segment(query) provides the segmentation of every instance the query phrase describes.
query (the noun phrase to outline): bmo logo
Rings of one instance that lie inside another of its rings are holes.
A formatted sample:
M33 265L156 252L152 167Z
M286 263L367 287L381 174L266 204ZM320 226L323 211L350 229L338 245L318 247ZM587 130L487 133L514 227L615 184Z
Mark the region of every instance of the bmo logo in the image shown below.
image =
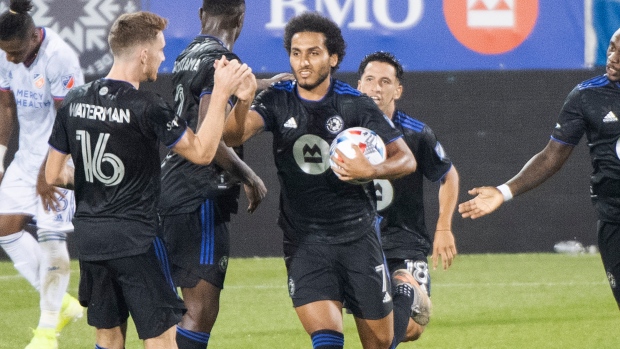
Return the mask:
M337 1L331 0L270 0L270 22L265 25L265 29L283 29L290 18L307 11L316 11L330 18L339 26L354 30L371 30L379 27L391 30L405 30L413 27L422 19L424 5L423 0L400 0L396 1L386 0L341 0ZM394 19L392 15L396 10L400 15L398 19Z

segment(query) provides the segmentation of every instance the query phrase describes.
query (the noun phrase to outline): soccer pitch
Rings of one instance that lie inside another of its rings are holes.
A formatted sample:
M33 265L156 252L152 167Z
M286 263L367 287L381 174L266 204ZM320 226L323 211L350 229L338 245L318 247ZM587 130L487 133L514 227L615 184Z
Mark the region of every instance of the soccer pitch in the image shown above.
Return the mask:
M447 271L439 270L431 272L432 284L433 316L422 338L417 342L400 344L399 348L445 348L449 349L470 348L482 349L519 348L582 348L603 349L620 348L620 313L615 304L598 255L524 254L473 254L457 256L452 268ZM219 317L211 336L208 348L245 349L304 349L311 348L311 342L298 321L287 293L285 268L281 258L249 258L245 259L231 259ZM25 347L31 338L31 328L36 327L38 318L38 295L17 273L9 262L0 262L0 349L17 349ZM59 349L94 348L94 330L83 319L65 328L59 340ZM345 348L361 348L352 317L345 314ZM127 349L143 348L131 323L128 332ZM78 265L74 260L71 284L69 292L76 296L78 279Z

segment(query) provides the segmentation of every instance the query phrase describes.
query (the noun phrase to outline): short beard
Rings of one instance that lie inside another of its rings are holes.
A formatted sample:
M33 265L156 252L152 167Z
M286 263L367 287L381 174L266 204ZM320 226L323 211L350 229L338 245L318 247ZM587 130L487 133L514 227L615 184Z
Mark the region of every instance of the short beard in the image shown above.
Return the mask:
M295 76L296 79L299 87L303 88L304 90L311 91L324 82L330 74L330 73L329 69L325 74L321 74L314 83L308 83L304 84L300 83L300 80Z

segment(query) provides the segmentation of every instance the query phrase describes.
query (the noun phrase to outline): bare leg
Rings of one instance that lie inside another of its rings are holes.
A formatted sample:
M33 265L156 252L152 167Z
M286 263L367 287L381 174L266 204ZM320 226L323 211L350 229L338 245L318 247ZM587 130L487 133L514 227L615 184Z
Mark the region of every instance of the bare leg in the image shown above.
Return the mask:
M145 349L177 349L176 338L176 326L172 326L171 328L167 330L159 336L154 338L150 338L144 341L144 345Z
M356 317L355 319L359 335L364 349L389 349L394 337L393 315L393 311L385 317L378 320L371 320L358 318Z
M101 347L108 349L124 349L125 342L126 336L127 324L125 323L120 326L108 329L96 329L96 338L97 344Z

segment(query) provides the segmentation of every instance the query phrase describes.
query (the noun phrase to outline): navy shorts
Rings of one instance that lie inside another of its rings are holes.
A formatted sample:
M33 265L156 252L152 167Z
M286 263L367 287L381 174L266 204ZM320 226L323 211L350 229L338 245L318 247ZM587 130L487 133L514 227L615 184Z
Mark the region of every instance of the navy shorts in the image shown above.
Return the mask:
M201 279L223 290L228 263L230 247L229 231L226 223L220 219L217 219L214 201L206 200L197 210L191 213L161 216L161 233L167 249L170 261L173 280L176 286L184 288L194 288Z
M350 242L339 244L296 244L285 241L284 246L285 261L287 269L289 294L295 307L323 300L331 300L346 303L346 307L358 318L373 320L382 319L392 311L392 306L388 274L377 235L373 230L360 239Z
M610 222L598 221L597 227L598 233L598 244L602 260L609 283L616 301L620 307L620 285L618 284L620 281L620 223L614 223Z
M158 337L180 321L185 310L184 304L178 296L170 278L166 262L165 249L161 242L157 238L148 251L139 255L101 261L80 261L80 272L79 297L80 303L87 308L87 316L88 324L99 329L107 329L119 326L127 321L129 314L131 314L140 339L146 339Z

